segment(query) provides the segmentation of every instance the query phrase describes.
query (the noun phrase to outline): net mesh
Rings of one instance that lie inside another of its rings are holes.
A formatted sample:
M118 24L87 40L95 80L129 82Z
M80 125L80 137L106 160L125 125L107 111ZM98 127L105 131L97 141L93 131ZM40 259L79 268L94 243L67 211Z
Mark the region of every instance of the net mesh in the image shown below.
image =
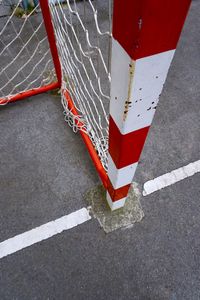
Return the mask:
M38 7L33 8L29 13L25 14L21 6L21 0L15 6L11 1L7 0L6 3L7 7L10 7L10 13L7 15L0 18L0 105L5 105L14 96L26 91L42 87L49 84L55 80L54 70L53 66L48 42L46 32L44 27L42 15L38 12ZM5 1L1 4L4 5Z
M63 3L50 3L50 7L57 43L61 63L62 73L62 86L61 91L62 103L64 110L65 119L74 131L81 130L88 134L96 150L105 169L107 169L108 131L108 119L110 92L110 70L111 30L111 18L112 4L110 0L106 1L102 0L84 0L80 1L74 0L68 0ZM66 89L72 99L78 115L73 114L68 104L65 94Z
M59 54L62 72L61 100L64 110L65 121L72 127L75 132L82 130L89 136L98 154L103 166L107 171L108 129L108 123L110 92L110 63L111 41L112 0L68 0L64 1L60 0L49 0L49 6ZM17 0L18 2L12 9L9 15L0 19L0 105L4 105L9 102L12 97L29 90L33 90L49 84L56 80L49 44L43 21L42 14L38 13L38 6L25 14L21 7L21 0ZM67 90L74 104L77 113L74 114L68 104L69 100L65 96ZM7 0L7 5L12 4L11 0Z

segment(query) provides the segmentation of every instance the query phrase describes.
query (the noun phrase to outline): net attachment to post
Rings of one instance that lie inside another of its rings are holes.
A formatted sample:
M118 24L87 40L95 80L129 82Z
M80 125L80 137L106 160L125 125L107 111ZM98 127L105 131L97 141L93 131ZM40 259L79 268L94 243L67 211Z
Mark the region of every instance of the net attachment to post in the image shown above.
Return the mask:
M99 1L68 1L63 4L58 1L57 5L50 4L51 15L56 37L62 72L61 97L66 122L72 127L74 131L80 130L88 135L98 155L105 170L107 170L108 132L108 128L110 89L110 80L111 20L111 2L109 1L105 4L98 6L98 11L96 6ZM76 114L69 107L69 100L65 97L67 91L73 102L75 108Z

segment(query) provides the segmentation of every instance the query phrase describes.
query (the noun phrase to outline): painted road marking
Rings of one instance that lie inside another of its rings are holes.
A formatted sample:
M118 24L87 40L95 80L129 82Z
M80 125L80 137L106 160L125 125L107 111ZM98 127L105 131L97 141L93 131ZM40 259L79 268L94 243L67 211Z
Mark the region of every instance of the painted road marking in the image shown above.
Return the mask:
M190 177L199 172L200 172L200 160L197 161L189 164L185 166L172 171L172 172L167 173L152 180L148 181L144 184L143 191L143 196L145 196L164 188L182 180L186 178Z
M47 239L64 231L72 228L85 222L90 220L91 218L87 209L83 208L79 210L55 220L42 225L31 230L18 235L14 237L4 241L0 243L0 259L10 254L12 254L20 250Z

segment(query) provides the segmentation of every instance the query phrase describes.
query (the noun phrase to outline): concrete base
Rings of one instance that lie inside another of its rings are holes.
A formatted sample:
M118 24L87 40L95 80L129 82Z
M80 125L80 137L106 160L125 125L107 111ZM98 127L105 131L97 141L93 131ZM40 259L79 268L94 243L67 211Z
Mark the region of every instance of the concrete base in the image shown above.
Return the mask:
M108 233L120 228L128 227L132 225L136 222L140 222L144 216L143 210L142 210L140 202L140 194L137 188L136 182L134 183L131 188L124 207L115 211L112 211L107 203L106 198L106 192L102 185L96 187L92 189L86 194L85 198L89 205L90 210L94 217L98 220L100 224L103 228L106 233Z

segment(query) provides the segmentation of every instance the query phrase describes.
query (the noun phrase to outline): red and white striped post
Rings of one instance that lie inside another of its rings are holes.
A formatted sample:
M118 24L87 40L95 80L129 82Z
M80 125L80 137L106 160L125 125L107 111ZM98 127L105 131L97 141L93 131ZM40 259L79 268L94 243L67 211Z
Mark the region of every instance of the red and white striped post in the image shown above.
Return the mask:
M158 103L159 97L162 91L167 75L190 4L191 0L167 0L163 1L157 0L114 0L112 53L111 72L112 83L111 88L110 119L109 133L108 182L107 200L112 210L123 207L144 145Z

